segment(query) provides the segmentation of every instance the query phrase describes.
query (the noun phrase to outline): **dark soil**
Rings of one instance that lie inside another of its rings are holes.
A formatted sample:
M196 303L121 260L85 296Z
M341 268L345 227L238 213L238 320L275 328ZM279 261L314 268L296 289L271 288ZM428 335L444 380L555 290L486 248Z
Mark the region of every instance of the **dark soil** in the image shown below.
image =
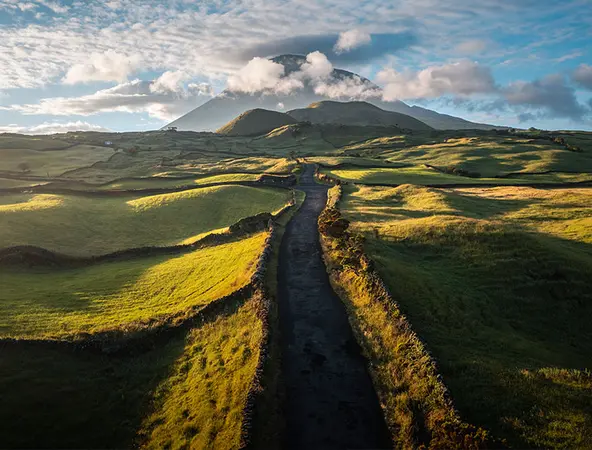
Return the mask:
M282 448L305 449L367 449L392 448L391 441L377 397L363 357L351 329L344 306L331 287L322 256L316 220L326 203L328 187L314 183L312 166L307 166L301 178L300 187L307 195L305 202L290 222L282 240L279 262L279 304L283 371L286 391L284 410L286 427Z

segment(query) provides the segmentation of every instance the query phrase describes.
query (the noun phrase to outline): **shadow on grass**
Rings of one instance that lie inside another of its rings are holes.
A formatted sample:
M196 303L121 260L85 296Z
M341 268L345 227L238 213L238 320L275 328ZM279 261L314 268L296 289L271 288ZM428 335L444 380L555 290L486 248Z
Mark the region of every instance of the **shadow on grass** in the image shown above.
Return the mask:
M0 448L130 448L134 446L137 432L145 416L149 413L155 389L170 373L176 360L182 355L185 348L186 334L174 336L164 344L145 352L128 356L116 356L68 348L57 345L33 345L26 342L0 347ZM233 315L245 301L238 300L228 303L221 315ZM203 319L204 323L215 320L218 315Z
M368 249L402 310L434 356L455 404L465 420L488 429L518 447L559 448L592 448L592 381L579 385L538 373L550 367L565 370L578 379L588 379L592 344L592 246L545 235L504 229L493 232L469 232L456 230L415 241L411 239L388 243L369 238Z

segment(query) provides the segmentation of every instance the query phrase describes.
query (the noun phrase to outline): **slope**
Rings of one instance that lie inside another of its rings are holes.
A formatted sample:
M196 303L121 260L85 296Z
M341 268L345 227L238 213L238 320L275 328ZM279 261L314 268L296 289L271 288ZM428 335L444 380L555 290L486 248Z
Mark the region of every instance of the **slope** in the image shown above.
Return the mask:
M229 136L256 136L268 133L276 128L286 125L297 123L297 120L289 115L284 113L257 108L247 111L243 113L217 130L217 133Z
M356 101L350 102L322 101L310 105L306 108L289 111L287 113L299 121L308 121L312 123L325 123L349 125L371 125L394 126L404 129L421 130L429 130L433 128L410 116L392 111L387 111L380 108L367 102Z

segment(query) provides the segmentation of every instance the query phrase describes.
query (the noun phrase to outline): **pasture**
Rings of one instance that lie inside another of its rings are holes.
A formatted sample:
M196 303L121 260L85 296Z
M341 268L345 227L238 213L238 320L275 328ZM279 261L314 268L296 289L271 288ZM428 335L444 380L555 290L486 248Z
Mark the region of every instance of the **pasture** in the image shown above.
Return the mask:
M150 196L118 196L92 197L80 195L38 194L15 194L0 196L0 248L21 245L31 245L41 247L55 252L78 256L100 255L124 249L148 246L169 246L187 242L199 235L230 226L242 218L255 215L262 212L274 212L282 208L288 200L289 192L281 189L225 185Z
M46 268L25 269L0 268L3 289L0 298L0 337L25 338L56 338L121 329L129 332L202 307L241 288L249 282L264 244L266 233L260 233L238 241L204 248L178 255L166 255L100 263L85 267L64 269Z
M356 230L366 237L365 248L388 285L396 302L435 359L439 372L463 418L508 440L511 445L551 448L588 448L592 443L590 382L589 355L592 348L592 329L587 318L592 312L592 300L589 281L592 274L590 203L591 189L571 189L547 191L527 188L430 189L406 185L395 188L348 187L341 208Z

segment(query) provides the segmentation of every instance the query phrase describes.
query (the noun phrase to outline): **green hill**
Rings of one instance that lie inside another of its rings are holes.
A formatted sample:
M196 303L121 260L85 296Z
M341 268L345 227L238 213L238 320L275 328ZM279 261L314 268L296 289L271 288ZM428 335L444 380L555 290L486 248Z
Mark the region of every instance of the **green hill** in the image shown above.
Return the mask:
M289 111L288 114L299 121L306 121L317 124L328 124L388 126L395 126L399 128L417 130L431 130L432 128L424 123L408 115L390 111L386 111L369 103L360 101L348 102L322 101L311 104L306 108Z
M286 125L293 124L297 122L294 118L287 114L258 108L247 111L243 113L217 130L217 133L229 136L255 136L264 134L269 132L276 128Z

